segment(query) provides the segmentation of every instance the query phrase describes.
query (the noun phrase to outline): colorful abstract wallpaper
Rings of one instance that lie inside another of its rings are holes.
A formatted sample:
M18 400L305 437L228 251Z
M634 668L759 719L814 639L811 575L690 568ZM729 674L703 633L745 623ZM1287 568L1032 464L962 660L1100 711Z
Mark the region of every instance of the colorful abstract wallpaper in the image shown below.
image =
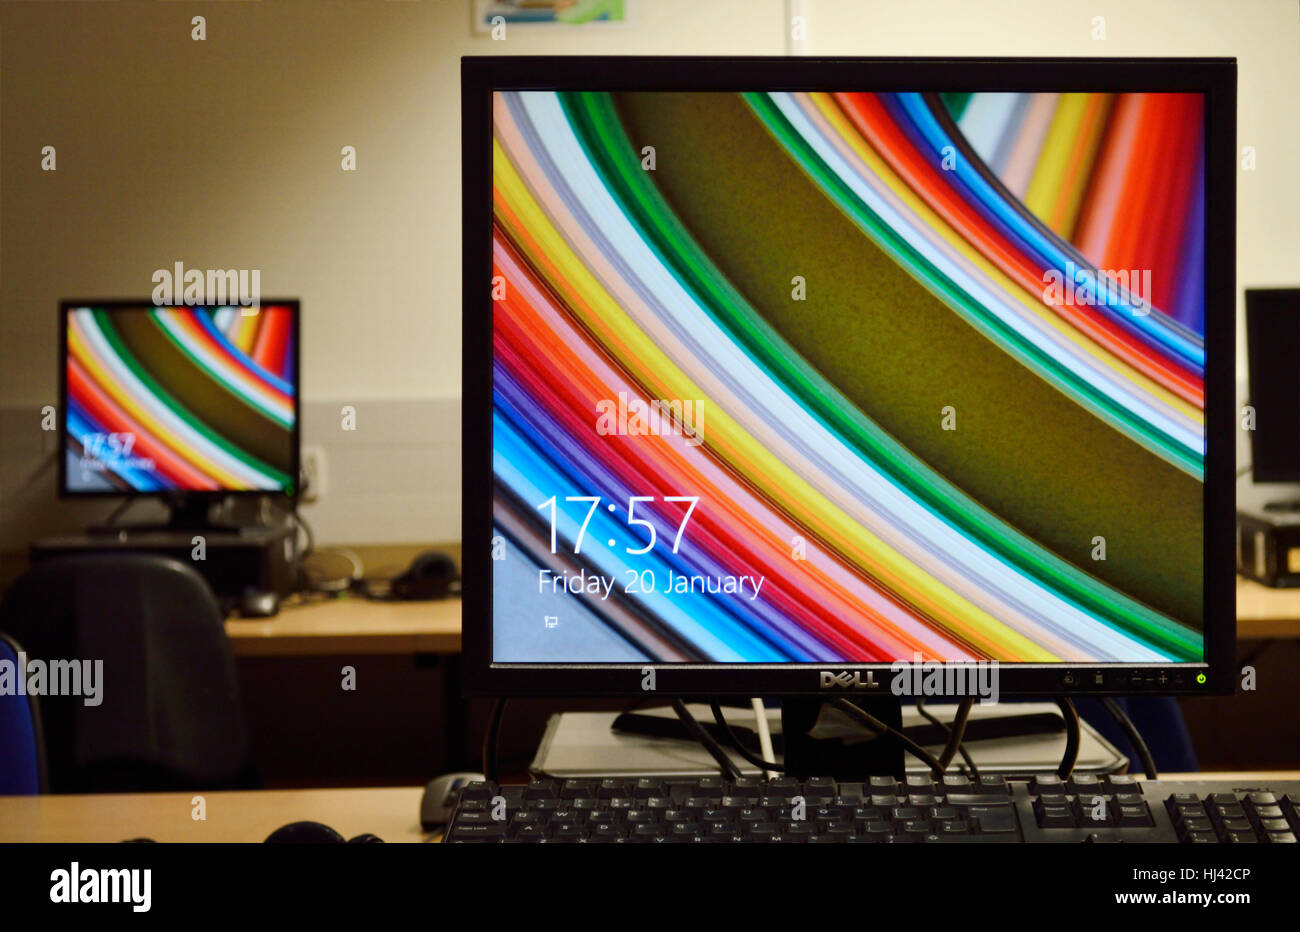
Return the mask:
M152 492L189 491L292 490L297 409L295 394L295 308L288 306L198 308L200 307L82 307L67 310L65 466L67 488L74 492L119 491Z
M1158 93L584 93L496 92L493 161L493 659L498 662L893 662L897 660L1106 663L1191 662L1203 660L1204 281L1204 115L1201 95ZM142 334L79 343L90 352L141 347L161 327L150 320ZM84 311L78 332L103 323Z

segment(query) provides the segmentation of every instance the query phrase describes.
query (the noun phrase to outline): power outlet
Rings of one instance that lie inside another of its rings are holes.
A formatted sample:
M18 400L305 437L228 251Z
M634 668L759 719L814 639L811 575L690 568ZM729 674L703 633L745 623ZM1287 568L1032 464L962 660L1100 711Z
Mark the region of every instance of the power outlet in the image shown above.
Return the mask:
M300 499L303 503L314 503L324 496L326 489L326 461L323 448L315 445L303 446L301 454L301 467L306 477L305 489Z

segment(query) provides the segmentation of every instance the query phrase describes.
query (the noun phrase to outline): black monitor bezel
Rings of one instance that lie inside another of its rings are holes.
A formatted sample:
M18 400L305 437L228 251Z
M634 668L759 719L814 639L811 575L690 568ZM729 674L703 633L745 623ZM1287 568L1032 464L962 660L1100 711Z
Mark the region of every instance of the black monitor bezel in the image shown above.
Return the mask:
M1259 371L1260 347L1262 340L1258 315L1262 309L1260 304L1275 301L1289 301L1292 306L1300 309L1300 288L1247 288L1244 293L1247 368L1248 372L1248 400L1251 405L1255 405L1259 397L1257 380ZM1258 441L1259 433L1257 426L1250 430L1251 458L1251 472L1253 481L1260 483L1291 483L1300 482L1300 469L1275 468L1271 463L1261 461Z
M287 306L293 309L293 382L295 409L292 448L293 491L277 490L160 491L141 491L125 489L101 490L69 489L67 481L67 331L69 310L79 308L100 308L110 311L143 310L161 306L186 307L184 304L158 305L149 297L135 299L62 299L59 304L59 340L58 475L58 494L61 499L128 498L138 499L149 498L172 502L182 498L191 499L202 498L216 501L229 496L251 497L264 496L292 501L299 496L301 489L301 433L302 411L301 384L301 300L296 298L260 298L257 306ZM199 304L195 307L214 307L219 305Z
M1236 630L1234 550L1235 446L1236 59L1230 58L871 58L518 56L461 58L462 137L463 467L463 686L467 695L518 696L646 696L644 668L654 667L655 695L682 696L826 695L821 671L875 671L886 682L890 664L501 664L492 662L492 305L489 285L492 272L492 93L497 90L928 91L1179 91L1205 94L1206 236L1205 275L1206 336L1205 603L1206 660L1198 664L1006 664L999 667L999 690L1004 696L1085 695L1221 695L1233 692Z

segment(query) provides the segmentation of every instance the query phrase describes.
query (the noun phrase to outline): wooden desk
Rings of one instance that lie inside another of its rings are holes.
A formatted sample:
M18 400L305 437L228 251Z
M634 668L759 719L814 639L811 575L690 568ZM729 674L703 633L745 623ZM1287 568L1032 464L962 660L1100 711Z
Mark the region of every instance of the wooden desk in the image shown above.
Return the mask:
M1278 589L1267 587L1238 575L1236 587L1237 621L1237 639L1266 639L1273 638L1300 639L1300 589Z
M192 793L81 795L25 797L0 797L0 842L76 843L115 842L144 836L159 842L262 842L275 829L295 821L309 820L324 823L349 838L368 831L389 842L421 842L433 840L437 834L422 831L417 818L423 787L286 790L206 793L206 822L192 820ZM1162 780L1233 780L1236 785L1257 785L1300 778L1300 771L1256 773L1163 774Z
M267 619L232 618L224 624L236 656L364 654L460 653L461 603L459 599L416 602L385 602L354 598L342 598L285 607L277 616Z
M74 795L0 798L0 842L33 842L114 843L142 836L160 842L262 842L274 830L292 822L308 820L331 826L347 839L369 831L387 842L423 842L435 837L420 827L418 816L423 787L401 788L281 790L206 793L206 821L191 819L193 793Z

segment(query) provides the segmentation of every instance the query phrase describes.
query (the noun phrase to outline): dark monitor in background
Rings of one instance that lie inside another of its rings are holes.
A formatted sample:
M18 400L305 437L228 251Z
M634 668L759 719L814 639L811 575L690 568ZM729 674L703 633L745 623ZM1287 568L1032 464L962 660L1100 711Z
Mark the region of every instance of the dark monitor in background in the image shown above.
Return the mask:
M299 466L298 359L299 306L296 300L263 300L259 306L156 306L146 300L61 302L61 420L60 491L63 496L158 496L172 507L172 527L203 526L208 506L219 497L234 494L295 496Z
M1255 426L1250 433L1253 478L1258 482L1300 483L1300 288L1246 289L1245 296L1247 351L1249 375L1249 402L1255 411Z
M1002 695L1207 693L1231 690L1233 654L1235 63L1229 60L934 60L517 58L463 60L465 673L472 691L498 695L591 694L884 696L923 665L995 665Z

